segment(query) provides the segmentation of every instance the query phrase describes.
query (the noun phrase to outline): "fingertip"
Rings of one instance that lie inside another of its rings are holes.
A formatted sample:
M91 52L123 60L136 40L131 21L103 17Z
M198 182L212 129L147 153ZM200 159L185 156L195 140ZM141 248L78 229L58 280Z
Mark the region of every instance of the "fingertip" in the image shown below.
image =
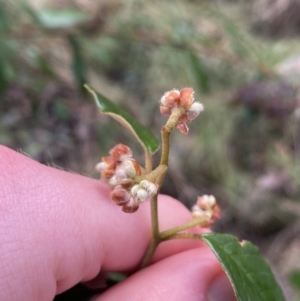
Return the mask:
M121 299L125 301L130 300L130 301L141 300L145 301L162 300L188 300L207 301L207 295L210 284L216 277L223 273L221 268L218 262L210 250L198 248L179 253L162 260L138 272L122 282L107 291L94 301L117 300Z

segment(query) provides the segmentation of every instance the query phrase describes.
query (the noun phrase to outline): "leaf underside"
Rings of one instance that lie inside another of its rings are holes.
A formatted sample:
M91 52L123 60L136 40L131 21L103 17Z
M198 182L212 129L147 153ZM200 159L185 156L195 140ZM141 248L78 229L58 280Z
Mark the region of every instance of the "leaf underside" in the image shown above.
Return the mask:
M137 139L145 150L152 154L158 150L159 146L159 142L151 131L139 122L133 117L104 96L98 92L94 90L87 85L85 87L93 96L97 106L101 112L112 117L116 120L123 126L129 130Z
M212 250L220 262L224 270L230 279L236 295L239 301L285 301L281 289L277 283L269 266L260 253L257 247L247 241L240 244L236 237L226 234L209 233L202 236L203 239Z

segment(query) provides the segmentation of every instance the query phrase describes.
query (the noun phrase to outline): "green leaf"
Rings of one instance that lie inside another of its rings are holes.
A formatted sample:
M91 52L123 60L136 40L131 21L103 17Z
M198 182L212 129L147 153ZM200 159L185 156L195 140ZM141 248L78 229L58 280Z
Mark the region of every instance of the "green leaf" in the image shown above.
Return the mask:
M298 270L293 271L289 276L289 279L292 285L299 291L300 291L300 271Z
M72 69L73 75L81 92L86 93L86 91L83 87L84 83L85 83L87 78L86 74L87 74L86 70L86 66L85 62L81 45L79 39L74 35L69 35L68 37L68 41L70 45L70 47L72 51Z
M207 243L217 257L230 280L234 289L236 295L239 301L284 301L284 298L281 289L277 283L269 266L260 253L257 247L247 241L240 244L236 237L229 235L212 233L202 235L203 240Z
M108 276L109 278L109 279L115 282L119 282L123 281L128 277L124 274L115 272L111 272L111 274L110 272Z
M159 144L156 138L151 131L126 112L124 111L111 101L101 94L95 91L86 84L85 87L94 97L96 103L101 112L108 115L112 117L125 127L135 136L142 146L144 150L152 154L159 148Z

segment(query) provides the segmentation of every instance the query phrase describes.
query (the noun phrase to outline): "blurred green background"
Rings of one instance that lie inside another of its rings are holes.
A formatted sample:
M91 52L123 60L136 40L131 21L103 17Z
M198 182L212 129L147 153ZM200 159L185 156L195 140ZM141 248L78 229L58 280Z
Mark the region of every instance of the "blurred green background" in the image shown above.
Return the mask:
M288 300L300 300L297 294L299 288L300 214L300 165L300 93L300 6L299 1L260 0L212 1L183 0L173 1L112 0L108 1L59 0L1 1L0 10L0 143L19 151L44 164L97 178L93 166L119 141L132 147L141 163L143 157L139 146L117 123L98 113L92 100L81 87L86 82L124 108L158 134L165 118L159 114L159 99L166 90L191 86L196 90L196 100L205 104L205 112L191 124L188 137L174 132L170 171L162 191L177 198L190 208L200 194L214 194L219 201L223 214L222 218L215 226L215 231L232 233L257 244L274 267L275 272L283 286Z

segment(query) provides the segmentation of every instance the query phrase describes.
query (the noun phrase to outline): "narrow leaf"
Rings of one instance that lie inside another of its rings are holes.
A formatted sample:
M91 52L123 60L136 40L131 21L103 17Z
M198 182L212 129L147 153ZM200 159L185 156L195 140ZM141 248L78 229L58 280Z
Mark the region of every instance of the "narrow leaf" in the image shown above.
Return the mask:
M281 289L277 283L269 266L262 256L259 252L258 248L249 242L245 242L240 244L236 237L226 234L221 234L211 233L202 235L203 239L209 246L215 254L229 278L239 301L284 301L284 298Z
M148 128L147 128L130 115L104 96L99 93L95 91L86 84L85 87L94 97L96 103L98 107L101 112L108 115L112 117L129 130L137 139L145 150L151 154L153 154L159 148L159 144L156 138Z
M87 74L86 70L86 66L82 49L79 39L74 35L69 35L68 37L68 41L70 45L70 47L72 51L72 67L73 75L81 92L86 93L86 89L83 89L83 86L86 81L87 76L85 75Z

